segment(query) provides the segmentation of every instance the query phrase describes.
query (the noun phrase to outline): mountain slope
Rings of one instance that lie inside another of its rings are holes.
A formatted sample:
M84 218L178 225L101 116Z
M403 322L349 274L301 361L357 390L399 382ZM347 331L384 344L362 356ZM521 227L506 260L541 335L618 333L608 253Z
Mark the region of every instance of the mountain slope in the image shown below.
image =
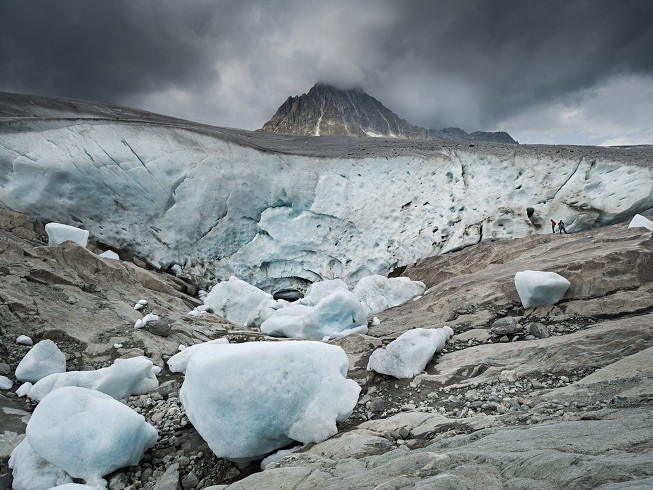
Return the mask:
M377 100L359 89L343 90L327 84L316 84L308 93L295 97L289 97L270 120L259 131L320 136L328 135L345 136L380 136L413 139L434 139L428 130L410 124L388 109Z
M491 132L481 131L477 131L470 134L459 128L452 127L439 130L434 129L430 129L430 132L436 137L443 140L471 141L500 143L507 144L519 144L507 132L503 131Z

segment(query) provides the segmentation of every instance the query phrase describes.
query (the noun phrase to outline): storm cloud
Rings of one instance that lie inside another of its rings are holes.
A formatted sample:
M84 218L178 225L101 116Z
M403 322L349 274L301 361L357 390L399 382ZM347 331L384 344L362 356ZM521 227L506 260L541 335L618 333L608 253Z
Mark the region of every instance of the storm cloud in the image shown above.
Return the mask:
M227 1L81 0L0 0L0 90L96 100L135 107L217 125L254 129L261 127L288 96L304 93L317 81L329 82L345 88L360 87L411 123L431 128L458 126L470 131L504 129L522 142L598 144L617 143L653 143L653 28L653 2L582 0L515 1L499 0L456 1L442 0Z

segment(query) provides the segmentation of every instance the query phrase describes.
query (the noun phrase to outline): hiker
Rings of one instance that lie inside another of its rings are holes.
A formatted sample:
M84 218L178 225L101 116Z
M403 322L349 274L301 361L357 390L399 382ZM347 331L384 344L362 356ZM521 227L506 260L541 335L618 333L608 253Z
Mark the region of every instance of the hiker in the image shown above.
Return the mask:
M552 219L551 218L552 232L553 233L555 234L556 230L555 232L556 222Z
M558 224L559 233L562 234L563 231L566 235L567 234L564 223L561 219Z

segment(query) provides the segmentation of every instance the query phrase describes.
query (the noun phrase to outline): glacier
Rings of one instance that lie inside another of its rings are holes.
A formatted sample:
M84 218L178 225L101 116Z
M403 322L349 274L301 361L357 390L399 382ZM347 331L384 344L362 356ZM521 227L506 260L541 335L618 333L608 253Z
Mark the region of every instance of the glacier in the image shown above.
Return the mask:
M427 256L455 251L472 244L548 232L548 219L564 219L571 233L628 220L636 214L650 215L653 210L653 176L650 147L618 148L492 144L336 137L310 137L260 133L188 123L78 118L6 118L0 122L0 206L88 230L92 238L143 257L159 268L179 267L194 276L203 286L235 276L270 293L286 288L304 290L315 281L340 278L351 286L367 275L383 274Z

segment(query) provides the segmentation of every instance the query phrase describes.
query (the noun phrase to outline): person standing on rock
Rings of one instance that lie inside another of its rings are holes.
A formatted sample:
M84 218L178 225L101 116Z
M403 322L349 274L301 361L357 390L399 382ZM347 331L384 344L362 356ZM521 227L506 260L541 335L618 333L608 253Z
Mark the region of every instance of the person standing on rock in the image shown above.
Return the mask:
M563 231L566 235L567 234L564 223L561 219L558 224L559 232L561 235Z
M551 218L552 232L553 233L555 234L556 230L555 232L556 222L552 219Z

